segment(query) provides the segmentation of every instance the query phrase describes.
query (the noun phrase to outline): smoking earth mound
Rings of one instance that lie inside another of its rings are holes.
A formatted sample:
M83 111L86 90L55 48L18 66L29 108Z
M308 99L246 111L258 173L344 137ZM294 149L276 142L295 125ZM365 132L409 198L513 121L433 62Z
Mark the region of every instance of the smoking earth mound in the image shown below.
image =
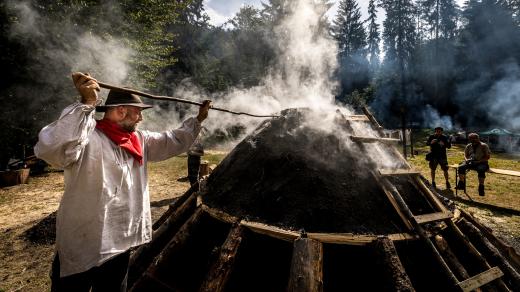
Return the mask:
M295 230L303 229L307 232L344 232L360 234L383 234L404 232L406 229L383 192L377 185L370 173L378 168L363 151L362 147L354 143L346 143L345 138L349 133L344 130L340 133L320 130L306 126L304 120L310 111L291 109L283 112L281 117L264 121L255 132L241 141L213 172L209 178L202 194L204 203L214 208L220 209L239 218L261 222Z

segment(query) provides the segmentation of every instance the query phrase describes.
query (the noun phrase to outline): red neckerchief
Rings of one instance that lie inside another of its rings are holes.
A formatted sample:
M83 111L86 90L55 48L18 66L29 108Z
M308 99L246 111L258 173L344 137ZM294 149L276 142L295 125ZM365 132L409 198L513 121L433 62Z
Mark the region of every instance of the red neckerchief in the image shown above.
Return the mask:
M124 130L116 123L106 119L102 119L97 121L96 128L102 132L111 140L117 145L126 150L130 154L142 165L143 163L143 158L141 145L139 140L135 132L128 132Z

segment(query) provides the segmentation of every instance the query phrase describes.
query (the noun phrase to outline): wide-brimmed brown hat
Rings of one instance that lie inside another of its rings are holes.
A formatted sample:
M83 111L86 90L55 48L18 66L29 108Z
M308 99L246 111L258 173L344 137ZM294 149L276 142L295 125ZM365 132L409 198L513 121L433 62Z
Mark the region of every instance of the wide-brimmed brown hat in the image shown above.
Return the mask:
M105 112L109 107L113 107L122 105L133 106L139 107L145 109L154 107L152 105L148 105L143 103L141 99L136 95L125 92L112 89L109 93L106 100L104 105L96 106L96 111L101 112Z

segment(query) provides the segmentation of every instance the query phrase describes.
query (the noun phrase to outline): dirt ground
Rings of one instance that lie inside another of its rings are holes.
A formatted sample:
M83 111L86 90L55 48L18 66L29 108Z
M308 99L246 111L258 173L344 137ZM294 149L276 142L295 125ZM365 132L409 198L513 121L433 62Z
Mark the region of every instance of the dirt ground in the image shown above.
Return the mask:
M0 188L0 291L49 291L50 285L49 275L50 267L54 253L54 235L55 213L62 195L64 181L62 172L51 172L40 176L31 177L28 184ZM153 220L158 219L175 197L182 195L189 187L189 183L183 180L177 181L185 172L185 156L169 160L150 169L149 183L150 182L152 213ZM179 166L174 171L170 171L170 165Z
M54 251L54 213L57 209L63 190L63 172L51 172L43 175L30 178L28 184L0 188L0 291L49 291L50 282L48 276ZM149 178L151 194L152 216L155 221L166 210L175 197L182 195L188 188L189 183L176 180L186 174L186 156L171 159L167 161L151 165ZM487 205L472 203L459 199L456 203L459 207L466 209L486 225L494 229L495 234L506 241L520 251L520 239L518 235L520 228L520 213L515 210L508 210L494 209ZM225 154L219 153L210 159L210 163L217 163Z

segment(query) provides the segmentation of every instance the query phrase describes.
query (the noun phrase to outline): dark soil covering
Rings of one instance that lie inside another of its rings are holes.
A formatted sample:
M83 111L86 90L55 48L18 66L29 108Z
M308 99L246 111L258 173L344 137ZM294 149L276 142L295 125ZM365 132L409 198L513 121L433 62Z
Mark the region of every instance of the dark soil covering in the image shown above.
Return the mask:
M203 195L203 201L212 207L221 209L237 217L266 223L296 230L303 229L308 232L344 232L360 234L383 234L405 232L406 229L383 192L375 182L371 174L377 167L359 145L354 143L345 143L347 129L343 129L341 133L334 134L305 126L304 119L308 111L291 109L282 112L282 117L264 121L254 133L244 139L213 172L208 179Z
M42 244L51 245L55 243L56 229L56 212L53 212L30 228L23 234L26 240L36 244Z

